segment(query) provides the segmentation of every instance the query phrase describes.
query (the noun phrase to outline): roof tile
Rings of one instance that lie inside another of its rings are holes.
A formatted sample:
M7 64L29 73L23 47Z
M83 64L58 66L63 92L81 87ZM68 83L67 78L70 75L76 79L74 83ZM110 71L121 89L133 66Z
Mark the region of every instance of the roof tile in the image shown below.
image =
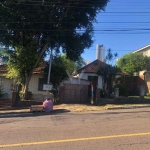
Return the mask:
M97 59L96 60L87 65L83 67L76 71L79 73L82 72L91 73L95 73L99 70L100 66L106 66L107 64L106 63L101 61L102 60Z

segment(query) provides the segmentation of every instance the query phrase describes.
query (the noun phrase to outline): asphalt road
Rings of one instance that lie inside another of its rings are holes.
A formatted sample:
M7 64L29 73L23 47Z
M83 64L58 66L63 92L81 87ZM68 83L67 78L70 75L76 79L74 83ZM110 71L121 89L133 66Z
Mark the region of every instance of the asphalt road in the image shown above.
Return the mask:
M150 150L150 107L145 108L112 110L108 110L96 112L72 113L65 113L45 115L40 116L12 117L0 118L0 149L5 150L68 150Z

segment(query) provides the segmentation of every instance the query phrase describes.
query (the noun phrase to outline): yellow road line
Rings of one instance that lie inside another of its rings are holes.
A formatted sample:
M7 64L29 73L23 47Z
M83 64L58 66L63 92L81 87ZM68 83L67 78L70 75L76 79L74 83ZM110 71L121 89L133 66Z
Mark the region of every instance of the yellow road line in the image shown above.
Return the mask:
M118 135L104 136L95 137L83 138L70 139L60 140L54 140L50 141L36 142L23 143L13 144L0 145L0 148L12 147L27 146L36 145L51 144L57 143L72 142L81 141L96 140L102 139L117 138L126 137L139 136L150 135L150 132L145 132L147 133L143 133L127 134Z

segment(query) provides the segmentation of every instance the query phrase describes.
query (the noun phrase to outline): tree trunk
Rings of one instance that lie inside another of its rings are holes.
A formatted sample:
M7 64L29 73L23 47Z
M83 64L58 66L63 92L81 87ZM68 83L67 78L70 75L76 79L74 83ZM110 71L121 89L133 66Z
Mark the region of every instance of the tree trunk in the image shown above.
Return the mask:
M26 80L25 84L23 88L23 99L27 100L28 98L28 90L29 84L32 74L30 73L27 77L26 75Z
M28 99L28 89L30 80L32 76L33 72L40 60L47 47L49 43L49 39L43 48L35 64L33 68L27 76L26 74L26 79L25 84L22 91L23 91L23 99Z

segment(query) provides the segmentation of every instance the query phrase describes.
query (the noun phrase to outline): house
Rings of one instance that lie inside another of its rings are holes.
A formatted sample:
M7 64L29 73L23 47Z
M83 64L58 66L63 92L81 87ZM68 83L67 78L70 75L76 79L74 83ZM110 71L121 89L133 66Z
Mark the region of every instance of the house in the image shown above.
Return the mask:
M101 61L100 59L97 59L87 65L83 67L76 71L77 76L76 74L76 76L81 79L89 80L91 83L91 84L95 84L96 81L96 87L100 89L104 88L103 87L102 82L102 77L97 75L97 71L98 71L100 67L108 65L106 63Z
M102 89L102 77L101 77L97 75L97 71L99 70L100 66L104 66L107 64L98 59L96 59L96 60L92 62L81 68L75 72L73 77L68 79L68 80L63 81L60 86L59 90L60 98L60 102L63 103L85 103L90 102L90 99L92 96L94 101L96 98L97 88ZM91 87L92 89L93 87L93 93L92 91Z
M29 87L28 92L29 90L32 94L32 99L38 100L42 100L44 99L44 95L46 95L46 91L43 90L43 84L46 84L47 82L43 77L43 72L44 66L42 66L40 67L35 69L32 76L29 84ZM0 84L2 85L4 94L7 98L11 98L12 92L16 87L14 86L16 86L13 80L14 79L9 79L4 76L4 74L8 73L7 72L7 67L4 63L3 65L0 65Z
M76 103L88 102L92 96L94 100L96 97L97 89L101 89L103 88L102 83L102 77L101 77L97 75L97 71L99 70L100 66L104 66L107 64L103 62L104 60L104 46L102 45L97 44L96 47L96 60L90 63L90 62L85 66L77 70L73 73L73 78L68 80L64 81L62 86L60 86L60 96L61 102L78 102ZM98 95L100 95L99 93Z
M99 59L97 59L92 62L83 67L76 71L76 77L82 79L90 81L90 86L88 88L88 97L91 97L92 98L94 102L98 101L100 97L100 90L103 89L103 82L102 77L97 74L98 71L100 67L106 66L107 64Z
M150 93L150 72L146 70L142 70L138 73L135 73L135 76L139 76L145 85L147 90L145 91ZM135 53L141 53L145 56L146 56L150 57L150 44L147 45L132 52Z
M101 88L103 88L102 83L102 77L98 76L97 73L97 72L101 66L104 66L108 65L104 62L105 52L105 47L103 45L97 44L96 47L96 60L92 61L94 62L89 63L85 66L76 71L76 76L81 79L89 80L91 83L92 84L96 84L96 87L100 89ZM95 79L95 83L94 81Z
M135 53L141 53L145 56L146 56L150 57L150 44L147 45L141 48L134 51L132 52Z

